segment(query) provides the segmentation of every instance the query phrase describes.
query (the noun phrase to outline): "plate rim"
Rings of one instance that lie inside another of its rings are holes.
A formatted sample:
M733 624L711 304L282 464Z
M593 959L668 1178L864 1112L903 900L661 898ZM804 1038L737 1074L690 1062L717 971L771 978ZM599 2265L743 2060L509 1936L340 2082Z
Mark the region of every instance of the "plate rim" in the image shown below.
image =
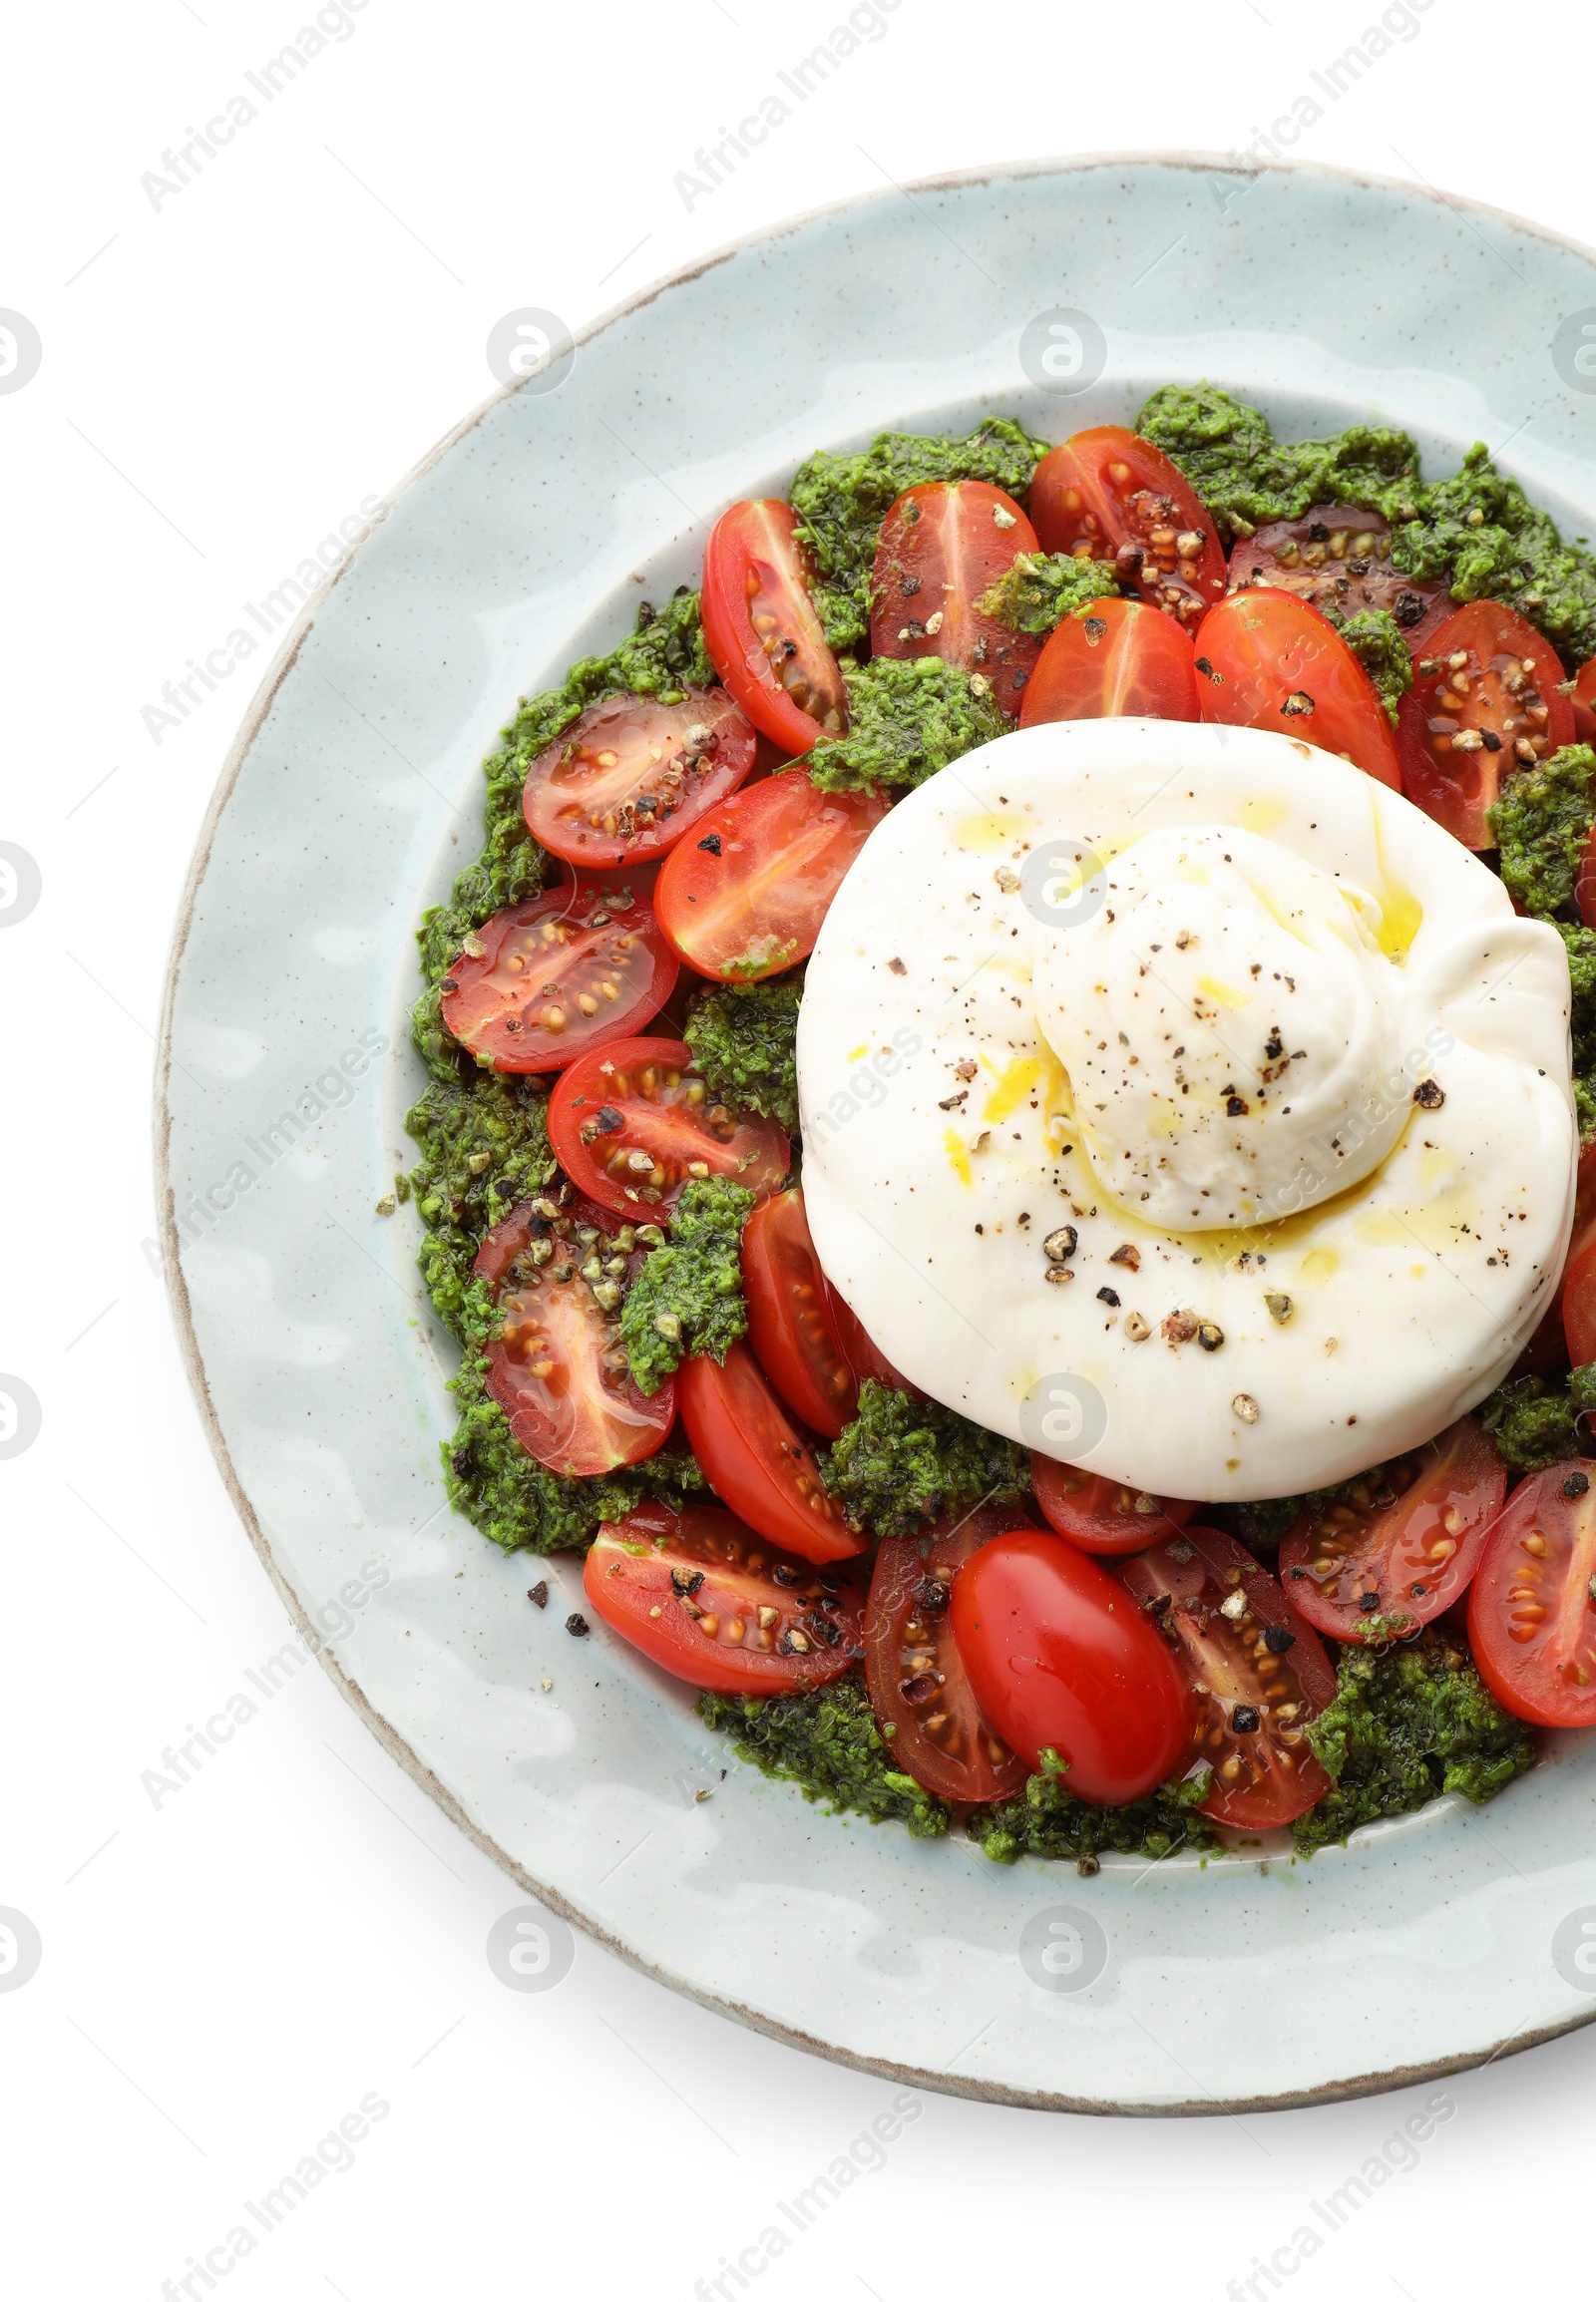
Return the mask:
M923 2090L1003 2106L1100 2116L1143 2117L1220 2116L1308 2108L1393 2092L1526 2052L1596 2022L1596 2002L1533 2031L1512 2033L1489 2048L1266 2095L1129 2103L1017 2087L861 2054L677 1977L577 1908L556 1888L538 1880L479 1824L340 1664L278 1564L235 1464L211 1394L181 1261L171 1169L172 1114L169 1096L179 979L221 818L277 695L328 597L349 571L369 536L409 492L502 403L533 379L521 378L488 394L403 473L288 625L239 722L201 818L177 908L164 975L153 1079L153 1168L163 1273L180 1352L205 1437L228 1497L291 1621L338 1691L384 1749L468 1838L538 1902L637 1971L679 1996L771 2039L840 2066ZM1240 180L1271 174L1312 177L1428 202L1463 218L1488 217L1596 267L1596 246L1504 207L1371 170L1307 160L1150 148L1045 157L948 171L828 200L728 239L605 308L571 335L574 351L594 341L622 319L750 249L771 246L811 223L907 196L1122 167L1155 168Z

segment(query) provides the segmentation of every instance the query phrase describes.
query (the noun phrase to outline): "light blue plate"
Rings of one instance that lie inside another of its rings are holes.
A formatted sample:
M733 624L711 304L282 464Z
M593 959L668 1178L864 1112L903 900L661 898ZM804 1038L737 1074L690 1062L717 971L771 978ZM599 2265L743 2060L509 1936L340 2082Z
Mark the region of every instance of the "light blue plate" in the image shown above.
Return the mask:
M562 1628L581 1591L574 1562L553 1562L547 1612L528 1606L529 1560L505 1557L442 1507L436 1448L454 1422L443 1383L455 1356L419 1290L414 1212L372 1213L411 1150L401 1120L422 1079L405 1039L418 913L477 851L482 759L514 705L695 574L709 523L735 497L780 492L811 448L860 445L881 426L959 430L999 409L1050 437L1132 416L1154 384L1209 376L1261 402L1288 435L1369 418L1413 430L1433 471L1482 438L1570 533L1596 534L1595 258L1549 232L1402 187L1296 167L1237 177L1206 161L1122 159L960 179L831 210L721 253L594 326L556 389L531 381L492 400L427 459L292 626L229 757L199 846L173 952L160 1066L156 1145L173 1304L202 1415L243 1522L302 1630L378 1560L390 1578L366 1603L356 1684L328 1645L327 1666L400 1763L525 1887L672 1987L798 2045L937 2088L1031 2104L1142 2112L1279 2104L1395 2085L1560 2032L1596 2012L1577 1950L1596 1921L1596 1739L1573 1741L1480 1813L1451 1798L1314 1859L1109 1860L1093 1881L1039 1861L1000 1869L959 1836L938 1843L827 1816L740 1764L694 1718L688 1696L599 1632L580 1646Z

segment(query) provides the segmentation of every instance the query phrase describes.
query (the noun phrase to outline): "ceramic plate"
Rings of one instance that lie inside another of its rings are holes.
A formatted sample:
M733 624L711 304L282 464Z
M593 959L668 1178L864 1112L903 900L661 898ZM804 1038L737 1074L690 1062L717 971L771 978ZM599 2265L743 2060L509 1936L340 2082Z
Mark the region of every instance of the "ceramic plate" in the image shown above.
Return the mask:
M1208 376L1260 402L1287 435L1368 419L1407 426L1435 471L1482 438L1569 533L1596 535L1593 400L1578 348L1596 329L1596 259L1546 231L1407 188L1300 168L1236 175L1204 161L1123 159L959 179L826 211L725 251L597 323L567 362L494 398L428 458L289 628L225 769L200 841L175 943L159 1070L158 1157L172 1295L201 1412L237 1509L295 1618L386 1747L521 1885L671 1987L797 2045L927 2086L1034 2105L1132 2111L1202 2110L1371 2091L1527 2044L1591 2018L1596 1984L1570 1948L1596 1920L1596 1737L1570 1741L1483 1811L1449 1798L1314 1858L1108 1859L1094 1880L1036 1861L1001 1869L971 1845L828 1816L736 1761L694 1717L689 1695L599 1634L579 1648L562 1627L581 1585L573 1560L551 1561L548 1611L528 1607L528 1559L502 1555L443 1507L437 1469L454 1354L419 1289L414 1211L372 1212L410 1151L401 1120L422 1079L405 1037L418 914L478 849L482 759L516 702L631 627L637 601L695 577L709 523L734 498L779 493L810 450L861 445L881 426L960 430L1000 409L1049 437L1132 416L1153 385ZM388 1568L343 1662L339 1592L375 1561Z

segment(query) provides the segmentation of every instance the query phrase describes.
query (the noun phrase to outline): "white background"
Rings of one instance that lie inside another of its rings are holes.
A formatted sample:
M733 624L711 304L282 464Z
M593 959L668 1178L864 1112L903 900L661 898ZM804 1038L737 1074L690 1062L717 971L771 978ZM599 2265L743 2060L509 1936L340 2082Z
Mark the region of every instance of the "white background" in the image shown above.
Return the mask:
M44 342L38 376L0 401L1 835L38 860L43 901L0 939L6 1032L0 1366L39 1394L43 1435L0 1469L1 1901L37 1924L44 1962L0 2007L4 2275L18 2297L158 2297L367 2094L390 2106L352 2156L222 2281L241 2297L691 2296L887 2105L890 2088L768 2043L657 1989L584 1940L559 1988L515 1995L487 1967L488 1928L523 1897L387 1759L319 1672L306 1669L182 1791L154 1806L140 1777L285 1641L284 1614L236 1523L201 1439L149 1253L151 1051L172 920L197 827L246 696L243 671L156 744L140 712L368 496L381 494L491 388L483 344L508 309L543 305L576 325L707 248L811 206L946 169L1069 151L1245 148L1381 11L1360 1L1223 0L1119 9L911 0L723 186L687 206L672 178L846 14L840 0L695 0L605 9L368 0L339 40L184 191L154 207L140 180L312 13L285 0L106 0L13 14L6 40L0 305L27 314ZM1596 2029L1435 2088L1309 2111L1169 2123L1054 2117L930 2096L888 2154L749 2289L785 2301L960 2293L1226 2296L1428 2096L1444 2091L1455 2113L1281 2290L1428 2301L1517 2290L1533 2243L1526 2202L1588 2197ZM1302 155L1445 187L1596 240L1596 186L1578 116L1596 42L1587 17L1433 0L1403 39L1302 139ZM1492 315L1459 313L1459 357Z

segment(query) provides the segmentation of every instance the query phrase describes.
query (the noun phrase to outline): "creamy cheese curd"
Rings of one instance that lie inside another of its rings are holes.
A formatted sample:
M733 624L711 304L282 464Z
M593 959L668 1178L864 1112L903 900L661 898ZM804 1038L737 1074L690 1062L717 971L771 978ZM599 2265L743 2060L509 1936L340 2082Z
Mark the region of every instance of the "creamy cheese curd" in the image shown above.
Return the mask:
M893 808L842 885L810 961L797 1034L806 1206L820 1261L889 1360L928 1393L994 1429L1141 1489L1204 1500L1253 1500L1325 1484L1426 1439L1476 1402L1505 1374L1553 1294L1570 1232L1577 1139L1571 1096L1566 954L1553 929L1515 916L1497 877L1407 801L1338 759L1275 733L1134 719L1037 726L966 756Z

